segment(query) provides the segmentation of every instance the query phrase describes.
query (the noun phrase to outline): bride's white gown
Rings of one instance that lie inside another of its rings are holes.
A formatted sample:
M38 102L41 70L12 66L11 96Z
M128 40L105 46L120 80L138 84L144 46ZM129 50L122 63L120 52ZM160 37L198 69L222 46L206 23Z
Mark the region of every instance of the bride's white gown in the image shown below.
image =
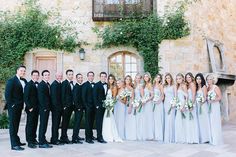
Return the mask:
M107 115L107 110L105 110L103 121L102 133L103 135L104 140L108 142L123 142L121 138L119 137L115 121L114 115L112 111L110 111L110 115L109 117L105 116ZM109 89L107 93L107 98L110 97L112 97L112 93L110 89Z

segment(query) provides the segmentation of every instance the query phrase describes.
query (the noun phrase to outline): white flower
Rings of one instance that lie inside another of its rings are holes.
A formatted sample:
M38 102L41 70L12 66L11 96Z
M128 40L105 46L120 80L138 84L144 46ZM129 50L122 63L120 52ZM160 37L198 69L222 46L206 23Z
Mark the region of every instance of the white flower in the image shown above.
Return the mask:
M210 93L209 91L207 98L208 96L208 100L215 100L216 98L216 93L211 91Z
M197 102L199 103L203 103L205 100L203 95L198 95L196 99Z

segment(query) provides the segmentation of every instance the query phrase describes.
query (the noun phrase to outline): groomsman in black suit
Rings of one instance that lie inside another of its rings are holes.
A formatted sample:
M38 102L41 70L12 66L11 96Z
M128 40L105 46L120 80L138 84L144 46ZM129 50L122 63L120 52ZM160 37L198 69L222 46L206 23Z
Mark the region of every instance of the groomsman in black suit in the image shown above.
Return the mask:
M83 75L79 73L76 76L77 83L75 85L73 91L73 96L75 107L74 111L75 113L74 126L72 140L73 143L83 143L80 141L85 139L80 137L79 136L79 132L83 115L85 111L85 108L83 104L82 95L83 78Z
M48 141L47 141L45 136L47 129L49 115L51 107L50 92L50 85L48 81L49 81L50 77L50 72L47 70L43 70L42 73L42 81L39 83L38 88L39 109L40 118L39 133L39 148L52 148L52 146L48 144Z
M73 96L73 87L74 89L73 79L74 75L73 70L70 69L66 71L66 75L67 79L62 82L62 102L63 108L62 125L62 130L61 139L60 137L61 142L66 144L70 144L73 142L69 141L67 133L68 128L71 116L72 113L74 109Z
M104 141L102 134L102 130L103 118L105 110L105 108L103 106L103 102L106 98L106 96L108 88L106 81L107 79L107 74L105 72L101 72L100 75L100 81L95 84L94 91L94 103L96 107L96 121L97 137L97 141L101 143L106 143L108 142Z
M57 71L56 76L55 74L56 80L54 80L50 87L50 92L52 107L52 130L51 144L55 145L59 145L63 144L59 141L58 136L59 138L59 128L61 120L63 110L62 101L61 93L62 91L62 83L63 74L58 72Z
M22 78L25 76L26 68L26 67L22 65L17 68L17 71L15 76L7 81L6 87L5 90L6 108L8 109L9 121L9 129L11 145L11 149L14 150L20 151L25 149L22 147L21 146L25 145L25 143L21 143L18 134L19 126L22 112L24 104L24 97L23 92L24 87L27 82L26 79Z
M86 142L91 144L95 143L92 141L96 139L93 136L93 130L92 132L95 117L95 113L94 98L93 91L95 83L93 82L94 78L94 72L91 71L87 73L88 82L87 80L83 85L82 92L82 97L83 103L85 107L86 112L85 113L85 118L86 128L85 130Z
M39 112L39 106L37 89L38 87L39 71L35 70L34 69L31 73L31 78L32 78L26 85L24 89L24 100L26 105L25 110L27 115L26 128L26 140L28 143L28 147L31 148L37 148L37 146L36 146L38 143L36 139L37 135L36 134L38 122Z

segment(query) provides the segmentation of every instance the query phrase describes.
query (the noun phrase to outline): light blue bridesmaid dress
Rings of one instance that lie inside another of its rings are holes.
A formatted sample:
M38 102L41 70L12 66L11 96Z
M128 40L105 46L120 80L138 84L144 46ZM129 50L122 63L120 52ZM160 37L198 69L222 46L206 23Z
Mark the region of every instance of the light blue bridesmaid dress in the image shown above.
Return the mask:
M143 122L144 124L143 120L144 122L143 115L143 109L142 107L139 113L139 109L136 109L136 119L137 135L137 140L143 140ZM137 85L137 87L135 89L135 100L141 100L140 86L142 85Z
M222 127L221 122L221 118L220 105L219 101L215 102L210 105L212 106L211 111L209 114L210 120L210 144L214 145L218 145L223 144ZM208 92L215 92L215 87L217 86L213 86L213 89Z
M175 143L185 143L186 139L185 140L186 136L185 138L186 134L185 132L186 126L186 121L183 117L181 111L177 109L176 111L175 122ZM179 89L177 91L177 95L178 99L181 103L181 105L184 105L186 101L187 93L186 94L183 90Z
M114 107L114 115L117 128L119 136L123 139L125 139L125 123L126 109L126 105L120 101L119 96L118 94L117 99L117 101Z
M197 106L195 106L191 112L192 112L193 117L194 118L190 120L189 112L191 111L187 111L185 112L186 118L186 143L195 144L199 143L199 132L198 123L197 110ZM193 100L192 92L191 89L188 89L188 98L189 100Z
M144 104L143 109L143 116L144 120L143 129L143 136L144 140L153 140L154 138L154 124L153 126L154 122L153 111L152 112L153 107L153 103L152 101L148 101L148 102ZM148 88L144 88L144 97L149 97L151 96L151 92Z
M207 102L204 102L204 104L198 104L198 103L197 101L198 113L197 111L198 115L198 119L199 133L199 137L200 143L205 143L210 141L210 126L209 121L208 106ZM204 97L203 91L202 90L198 90L197 93L197 97L200 96ZM201 107L201 114L200 111L200 105ZM205 99L206 101L206 98Z
M164 138L164 106L162 101L158 104L154 104L154 103L153 101L153 105L155 105L154 112L153 110L154 122L154 140L157 140L159 142L163 142ZM161 97L161 92L158 88L154 87L154 100L156 96L157 97L159 98L160 101Z
M174 97L174 86L167 86L165 87L164 88L164 93L165 97L164 102L164 108L165 124L164 129L165 127L164 136L164 141L165 143L169 143L174 142L174 131L175 123L174 125L175 119L175 109L172 109L169 115L168 112L171 106L170 101L171 103L171 99L172 101Z
M125 121L125 139L128 140L136 140L137 138L136 122L136 116L134 114L134 108L132 108L132 112L130 113L128 113L128 107L126 104ZM133 105L131 103L131 101L129 105ZM124 90L128 90L127 88Z

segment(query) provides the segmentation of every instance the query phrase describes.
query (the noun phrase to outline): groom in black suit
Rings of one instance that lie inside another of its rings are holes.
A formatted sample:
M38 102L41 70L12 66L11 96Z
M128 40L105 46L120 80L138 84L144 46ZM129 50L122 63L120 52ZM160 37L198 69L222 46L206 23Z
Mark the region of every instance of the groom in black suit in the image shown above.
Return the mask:
M97 137L97 141L101 143L106 143L108 142L104 141L102 134L102 130L103 118L105 110L105 108L103 106L103 102L106 98L106 96L108 88L106 81L107 79L107 74L105 72L101 72L100 75L100 81L95 84L94 91L94 102L96 109L96 121Z
M39 148L52 148L52 146L48 144L48 141L47 141L45 136L47 129L49 115L51 108L50 91L50 85L48 81L49 81L50 77L50 72L47 70L43 70L42 73L42 81L39 83L38 88L39 109L40 118L39 133Z
M36 134L38 122L39 112L39 106L37 89L38 87L39 71L35 70L34 69L31 73L31 78L32 78L26 85L24 89L24 100L26 105L25 110L27 115L26 128L26 140L28 143L28 147L31 148L36 148L38 143L36 139L37 135Z
M82 92L82 97L83 103L85 107L86 112L85 113L85 119L86 127L85 132L86 142L90 144L93 144L94 137L93 136L93 127L95 116L94 96L93 93L95 83L93 82L94 78L94 72L91 71L87 73L88 82L87 80L83 85Z
M11 149L14 150L20 151L25 149L21 146L25 145L25 143L21 143L18 134L19 127L22 111L24 104L24 99L23 90L27 82L26 79L22 78L25 76L26 68L26 67L22 65L17 68L17 72L15 76L7 81L6 87L5 90L6 108L8 109L9 121L9 129L11 145Z

